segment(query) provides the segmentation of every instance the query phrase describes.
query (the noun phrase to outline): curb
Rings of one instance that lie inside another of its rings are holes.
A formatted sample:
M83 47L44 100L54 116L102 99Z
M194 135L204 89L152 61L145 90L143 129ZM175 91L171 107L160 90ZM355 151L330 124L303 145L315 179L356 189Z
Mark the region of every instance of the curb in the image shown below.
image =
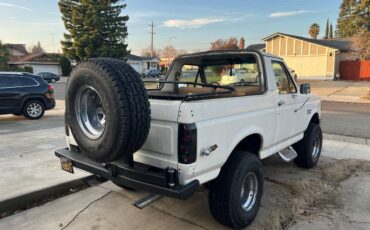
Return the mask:
M59 184L53 186L38 190L15 197L0 201L0 220L4 215L11 213L21 210L27 209L38 204L39 203L47 200L53 198L58 197L71 191L71 189L89 185L89 181L95 180L96 178L93 174L82 178Z
M370 145L370 139L356 137L346 136L332 134L326 133L323 134L324 138L324 139L329 140L345 142L356 144L366 145Z

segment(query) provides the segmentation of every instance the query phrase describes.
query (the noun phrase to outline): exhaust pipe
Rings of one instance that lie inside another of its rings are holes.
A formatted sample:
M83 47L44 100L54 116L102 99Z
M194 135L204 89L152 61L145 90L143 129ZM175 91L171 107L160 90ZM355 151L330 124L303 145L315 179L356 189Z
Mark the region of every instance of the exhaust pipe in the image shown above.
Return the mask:
M133 202L132 204L136 207L140 209L142 209L150 205L161 198L162 198L162 196L155 194L149 194Z

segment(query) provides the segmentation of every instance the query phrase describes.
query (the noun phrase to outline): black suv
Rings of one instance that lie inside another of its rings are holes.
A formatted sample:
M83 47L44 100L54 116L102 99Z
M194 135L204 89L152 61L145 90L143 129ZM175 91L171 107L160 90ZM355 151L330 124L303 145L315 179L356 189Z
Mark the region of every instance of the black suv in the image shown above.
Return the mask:
M55 83L55 82L60 80L60 77L57 75L53 73L47 72L39 72L41 73L37 73L36 75L41 77L43 79L49 83Z
M0 72L0 114L5 114L24 115L26 118L34 120L42 117L45 111L55 107L54 91L54 87L45 82L41 77L26 73Z

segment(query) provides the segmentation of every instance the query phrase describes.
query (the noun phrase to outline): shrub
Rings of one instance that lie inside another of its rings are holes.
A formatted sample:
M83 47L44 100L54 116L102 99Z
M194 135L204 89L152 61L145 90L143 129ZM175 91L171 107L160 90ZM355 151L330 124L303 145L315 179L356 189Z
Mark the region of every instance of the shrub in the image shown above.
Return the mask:
M71 71L71 64L70 60L66 57L65 56L61 56L59 60L59 63L61 68L62 76L69 76L69 75Z
M24 66L24 72L27 72L33 74L33 68L30 66Z

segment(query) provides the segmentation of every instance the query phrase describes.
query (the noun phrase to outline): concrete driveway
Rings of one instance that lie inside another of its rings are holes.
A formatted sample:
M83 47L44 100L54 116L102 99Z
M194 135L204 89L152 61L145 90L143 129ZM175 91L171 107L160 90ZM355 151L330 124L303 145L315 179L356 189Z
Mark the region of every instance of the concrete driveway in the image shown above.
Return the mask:
M317 168L312 170L304 170L296 167L291 163L282 162L279 158L275 157L264 161L265 189L262 201L262 206L256 219L248 229L347 229L351 228L364 229L370 229L370 209L368 205L370 201L370 164L360 160L343 160L339 161L324 157ZM208 190L202 186L190 199L183 201L167 198L163 198L147 208L140 210L129 204L145 194L141 192L128 192L108 182L98 186L94 186L79 192L11 216L0 221L0 229L132 229L228 229L214 221L208 209Z

